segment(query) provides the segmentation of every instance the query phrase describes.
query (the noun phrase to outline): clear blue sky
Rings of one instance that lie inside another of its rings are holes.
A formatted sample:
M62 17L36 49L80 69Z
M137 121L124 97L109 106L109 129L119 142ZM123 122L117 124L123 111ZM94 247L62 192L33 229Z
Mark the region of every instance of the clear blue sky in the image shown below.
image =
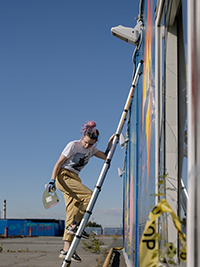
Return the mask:
M132 55L135 47L112 36L110 31L111 27L119 25L134 27L139 10L139 0L106 0L102 1L90 0L6 0L1 0L0 5L0 119L1 126L0 153L0 179L1 183L0 200L1 219L3 214L3 199L7 200L7 218L46 218L65 219L65 209L62 193L58 192L60 203L48 210L44 209L41 201L45 185L50 179L52 170L62 150L69 141L80 138L80 127L86 120L94 120L97 124L101 137L97 147L101 150L106 149L108 139L116 130L130 88L133 68ZM118 177L117 168L123 166L124 152L118 145L108 173L91 218L104 226L120 226L122 222L122 215L123 199L122 195L123 185L122 179ZM93 190L103 165L103 161L93 157L80 175L84 184Z

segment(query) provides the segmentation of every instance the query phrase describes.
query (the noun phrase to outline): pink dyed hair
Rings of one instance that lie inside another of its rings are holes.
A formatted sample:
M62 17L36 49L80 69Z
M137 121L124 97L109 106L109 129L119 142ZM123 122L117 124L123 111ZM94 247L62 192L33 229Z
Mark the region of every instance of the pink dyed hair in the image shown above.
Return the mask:
M98 141L99 133L99 132L96 128L96 123L92 120L90 121L88 121L82 125L81 132L83 134L82 138L86 135L90 137L92 139L96 139L94 140Z

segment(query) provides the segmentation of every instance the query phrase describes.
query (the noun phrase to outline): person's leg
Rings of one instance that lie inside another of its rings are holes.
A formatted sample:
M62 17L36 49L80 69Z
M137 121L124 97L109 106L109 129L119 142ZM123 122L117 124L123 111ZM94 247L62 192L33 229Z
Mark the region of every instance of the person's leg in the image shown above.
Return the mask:
M78 229L78 227L82 219L90 200L92 195L92 191L89 189L78 180L72 179L67 179L67 184L70 188L76 195L73 202L71 206L72 206L73 211L73 215L76 214L73 223L66 223L67 234L70 235L74 236L76 233ZM83 230L82 233L82 237L86 239L89 239L89 234ZM79 201L77 200L78 198L79 200ZM68 222L70 221L68 220L67 220ZM69 211L69 206L68 209ZM78 207L78 211L77 209ZM68 224L68 228L67 226Z
M71 197L66 194L64 196L66 208L66 215L65 228L63 236L63 240L65 241L69 241L71 243L72 239L73 241L73 236L68 234L68 227L75 224L75 218L77 211L78 213L79 206L79 202L75 199Z
M70 241L64 241L64 245L63 250L66 252L69 250L71 243Z
M66 248L70 246L72 239L73 241L73 236L68 234L67 232L70 225L74 226L80 222L83 216L91 197L92 193L92 191L82 184L80 179L77 174L74 173L63 169L61 169L56 181L56 186L64 195L65 202L66 206L66 220L65 229L63 237L63 240L67 243L64 243L65 250ZM85 236L86 239L89 236Z
M77 212L79 203L75 203L78 202L71 197L65 194L64 196L66 207L66 225L72 224L74 220L74 216L73 213ZM64 235L63 236L64 244L63 249L60 250L59 258L60 258L64 259L71 245L71 243L74 237L71 235L67 234L67 228L65 227ZM75 262L81 262L81 259L75 251L72 256L71 260ZM76 211L74 210L73 212L73 210L76 206Z
M89 202L92 194L91 190L81 183L81 180L76 173L70 172L71 171L61 169L61 171L58 177L57 176L57 181L56 185L58 189L62 191L65 197L69 196L74 199L72 205L69 205L69 200L67 200L66 210L68 214L70 209L70 221L74 219L75 222L78 223L80 222L83 216ZM69 213L68 216L69 218Z
M64 259L66 256L68 252L69 248L71 244L71 242L65 241L64 245L64 249L61 249L60 252L59 258L60 258ZM75 262L79 262L80 263L82 261L80 257L78 255L76 251L74 251L74 253L72 255L71 260Z
M73 180L73 184L75 187L74 191L76 191L76 193L77 197L81 200L79 202L75 202L74 207L74 214L76 214L74 220L73 225L78 225L81 221L86 210L92 195L92 191L82 184L83 183L75 182ZM70 180L68 184L70 185L71 181Z
M65 242L64 245L64 246L68 247L71 243L73 239L73 236L67 234L67 229L69 225L73 224L75 217L79 207L79 202L78 204L77 200L70 196L66 190L65 185L64 183L63 185L63 180L67 179L66 178L66 176L61 173L61 174L58 175L56 182L56 187L63 193L64 197L65 204L66 210L66 215L65 228L63 236L63 240L67 242L65 246ZM66 251L64 247L63 249Z

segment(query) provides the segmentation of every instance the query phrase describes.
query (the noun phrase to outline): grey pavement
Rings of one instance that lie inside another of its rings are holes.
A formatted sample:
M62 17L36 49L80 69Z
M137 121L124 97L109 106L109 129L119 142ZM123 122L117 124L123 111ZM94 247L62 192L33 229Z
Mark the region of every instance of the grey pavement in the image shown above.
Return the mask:
M0 267L11 267L13 266L18 267L61 267L63 260L58 257L60 249L63 249L63 244L62 237L24 237L22 238L5 238L0 239L0 248L2 244L3 249L0 253ZM70 267L102 267L107 255L99 253L94 253L84 250L82 246L82 240L77 249L77 254L81 257L82 261L81 263L72 262ZM117 240L113 240L113 236L101 236L97 237L105 243L104 247L108 253L111 247L122 247L122 237L118 237ZM112 264L109 266L118 267L124 267L126 266L124 261L122 251L115 251L112 258Z

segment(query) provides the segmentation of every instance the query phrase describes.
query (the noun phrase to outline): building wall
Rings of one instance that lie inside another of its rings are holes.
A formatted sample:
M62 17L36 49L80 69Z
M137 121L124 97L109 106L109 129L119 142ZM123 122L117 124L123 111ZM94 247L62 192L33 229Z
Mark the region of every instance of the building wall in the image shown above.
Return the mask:
M138 84L135 90L134 96L129 114L130 118L128 122L129 126L129 139L126 164L125 187L124 192L125 196L124 201L125 216L124 221L124 244L127 263L130 266L138 266L139 244L149 213L151 207L155 205L155 120L155 46L154 19L155 1L151 0L146 0L143 7L144 26L142 43L136 57L136 66L139 60L143 60L143 72L138 81Z
M149 214L152 209L162 198L166 198L168 203L180 219L186 218L185 210L183 210L183 205L181 180L183 180L187 190L187 58L187 6L185 0L164 1L144 0L142 3L142 18L144 26L141 45L136 54L136 66L139 60L143 60L143 72L139 79L136 87L129 114L127 125L127 133L129 137L129 141L127 145L127 149L124 180L124 247L127 266L139 266L139 245ZM162 239L159 243L159 247L162 251L162 247L167 243L172 241L179 251L180 243L177 236L177 232L170 216L163 215L159 221L158 233ZM161 192L159 183L160 177L165 177L166 177L163 189ZM181 263L176 257L177 264Z
M24 219L7 219L5 220L0 220L0 235L4 235L5 233L5 227L9 228L8 229L8 236L29 236L31 231L32 236L62 236L64 231L64 224L65 224L64 220L54 220ZM114 228L108 227L104 228L98 227L86 227L85 229L88 234L91 232L95 233L97 235L121 235L123 234L123 230L120 226L120 228Z
M64 228L64 221L60 220L49 220L19 219L8 219L6 220L0 220L0 235L3 235L6 227L8 228L8 236L29 236L31 231L32 236L60 236L63 234Z

